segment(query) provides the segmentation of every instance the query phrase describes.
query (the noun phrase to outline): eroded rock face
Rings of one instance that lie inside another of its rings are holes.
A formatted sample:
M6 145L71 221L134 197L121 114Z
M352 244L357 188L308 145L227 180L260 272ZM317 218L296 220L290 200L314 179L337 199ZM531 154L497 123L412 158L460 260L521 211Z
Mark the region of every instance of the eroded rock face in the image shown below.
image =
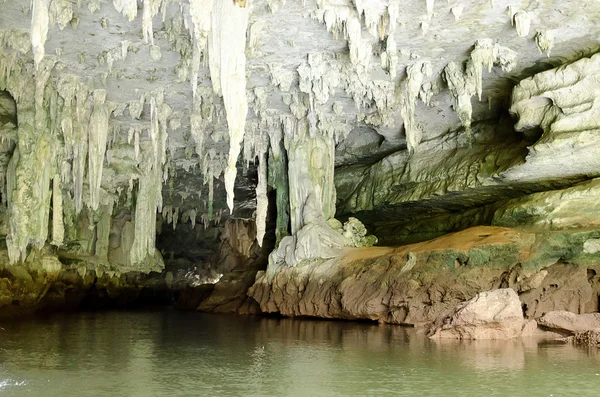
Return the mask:
M0 268L0 318L11 316L17 317L45 310L69 310L83 307L95 309L107 307L133 307L151 304L168 304L173 300L176 289L172 282L172 274L150 273L135 271L122 272L96 263L79 259L57 258L49 247L45 247L42 251L30 254L23 264L9 265L7 250L0 250L1 263Z
M458 305L473 298L479 293L500 288L511 288L520 296L519 313L529 319L539 318L548 310L570 310L578 313L597 312L598 288L595 272L588 264L590 254L583 254L583 245L586 238L578 232L541 235L495 227L476 227L425 242L396 248L377 247L349 250L338 258L304 263L295 267L282 267L272 273L259 273L249 293L260 305L264 312L295 316L314 316L328 318L363 319L399 324L423 325L450 316ZM569 258L569 263L562 262L560 258Z
M258 301L263 311L298 316L315 316L331 318L367 319L400 324L419 324L431 322L452 310L457 304L473 297L476 293L500 287L502 274L518 263L534 236L499 228L476 228L423 243L397 248L365 248L348 250L344 255L334 259L307 263L291 268L282 267L276 272L259 273L256 283L248 293Z
M539 324L548 328L574 333L578 333L586 331L600 329L600 313L592 313L578 314L567 311L553 311L548 313L547 313L539 319Z
M443 321L442 325L432 330L431 338L472 339L488 339L499 340L515 338L521 336L525 322L519 297L513 289L507 288L491 291L481 292L470 300L458 306L453 314Z

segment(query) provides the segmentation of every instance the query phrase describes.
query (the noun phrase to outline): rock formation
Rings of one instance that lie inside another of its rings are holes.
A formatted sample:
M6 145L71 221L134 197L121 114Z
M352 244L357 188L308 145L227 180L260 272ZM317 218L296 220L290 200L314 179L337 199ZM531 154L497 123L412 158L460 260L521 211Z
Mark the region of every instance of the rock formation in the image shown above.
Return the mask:
M510 339L520 336L525 323L521 306L521 302L516 292L510 288L481 292L470 300L458 306L449 318L443 319L444 323L432 331L432 338L471 339Z
M506 1L477 2L471 0L435 1L281 0L35 0L27 4L17 0L4 0L0 10L0 314L46 307L48 301L77 303L103 290L114 301L131 290L182 291L181 307L209 310L371 320L416 325L436 323L479 294L511 287L518 295L525 320L540 319L557 310L581 314L597 312L600 287L599 150L600 38L600 3L579 6L553 0L514 4Z

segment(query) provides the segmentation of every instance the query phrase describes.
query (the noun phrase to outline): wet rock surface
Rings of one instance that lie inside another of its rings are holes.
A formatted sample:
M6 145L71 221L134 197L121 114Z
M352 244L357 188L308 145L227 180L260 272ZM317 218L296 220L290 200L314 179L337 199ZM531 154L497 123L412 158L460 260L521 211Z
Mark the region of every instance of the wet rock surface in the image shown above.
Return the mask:
M449 317L441 320L441 324L430 331L431 338L470 339L491 339L495 340L510 339L521 336L525 322L518 295L513 289L507 288L483 292L478 294L470 300L458 306Z
M588 278L588 267L583 260L577 265L578 255L570 244L574 236L556 235L541 236L497 227L476 227L426 242L397 248L376 247L351 251L335 259L279 269L275 274L260 273L248 294L258 301L263 312L297 316L313 316L329 318L366 319L397 324L424 325L451 316L457 306L483 292L511 287L520 297L519 311L529 319L538 318L547 310L571 310L580 313L597 311L597 286L593 278ZM560 261L560 256L570 258L574 262L566 263ZM557 246L556 241L563 241L565 245Z
M592 347L600 348L600 328L595 330L591 330L577 333L573 336L572 340L575 344L587 346Z
M136 307L172 304L180 288L172 283L172 274L165 272L129 272L121 273L110 268L82 260L68 263L63 263L55 256L47 252L28 259L24 265L5 265L0 267L0 317L18 317L42 311ZM0 251L5 255L7 251Z
M538 320L540 325L544 326L551 329L555 329L561 331L566 331L574 334L586 331L600 329L600 313L590 313L578 314L566 311L552 311L544 315Z

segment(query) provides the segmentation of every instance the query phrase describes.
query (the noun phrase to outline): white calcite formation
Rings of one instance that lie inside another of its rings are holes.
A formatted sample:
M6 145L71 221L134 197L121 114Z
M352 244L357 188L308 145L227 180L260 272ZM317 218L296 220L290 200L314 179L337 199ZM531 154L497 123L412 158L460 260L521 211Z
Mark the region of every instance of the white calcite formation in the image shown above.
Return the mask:
M413 152L420 142L422 138L422 134L415 120L415 108L417 97L426 98L427 94L422 92L428 88L424 84L426 79L432 75L431 66L428 62L422 62L417 64L409 65L406 69L407 77L402 88L401 110L404 123L407 146L409 152Z
M33 7L32 8L31 31L30 35L31 37L31 44L36 68L39 64L45 55L45 43L47 39L49 20L49 0L34 0L32 3Z
M108 131L108 122L109 116L107 108L105 104L106 98L106 90L95 90L93 96L93 106L88 129L89 136L88 141L89 148L88 157L89 161L88 168L90 195L90 205L92 209L97 210L99 205L102 176Z
M75 255L96 256L120 266L159 266L162 262L155 248L157 224L217 226L222 216L254 216L259 244L266 240L269 189L275 190L279 249L272 255L272 263L294 265L306 259L335 256L353 241L336 227L336 146L353 154L347 157L373 164L388 155L413 155L416 160L435 157L435 148L448 148L462 126L468 136L475 121L497 118L510 95L509 79L521 78L525 69L552 54L567 60L579 55L575 43L598 37L600 28L572 6L543 1L535 9L519 10L502 1L483 4L472 2L322 0L295 2L275 0L119 0L105 1L33 0L30 6L12 0L0 3L0 88L15 99L18 121L0 124L2 138L1 169L7 248L12 263L49 244ZM511 111L519 117L518 131L541 127L546 139L573 131L582 126L595 131L594 81L596 57L552 75L541 74L520 84L513 95ZM540 142L530 148L531 159L545 150ZM600 5L590 4L584 13L592 16L600 13ZM585 91L571 74L592 88ZM577 21L577 32L565 28Z
M236 166L244 136L248 106L246 95L245 50L249 10L239 2L221 1L216 0L213 6L212 15L212 26L209 44L209 50L211 54L209 62L214 91L222 95L227 115L227 121L229 133L229 150L227 166L224 173L225 185L227 193L227 205L232 213L234 205L234 185L237 173Z
M595 137L600 129L600 104L597 98L600 92L600 56L597 54L589 58L584 58L568 65L537 74L530 78L522 80L513 90L511 112L517 117L516 130L523 131L539 128L543 131L543 137L530 147L526 163L507 174L513 180L538 179L554 175L562 177L580 175L597 175L600 165L596 152Z
M444 77L453 96L455 101L455 110L461 123L465 128L468 134L470 134L473 108L471 100L476 94L481 102L483 89L483 69L487 68L488 73L491 72L493 65L498 64L505 72L510 72L515 66L517 54L508 48L500 46L491 39L482 39L475 42L474 48L469 59L464 66L455 62L448 64L444 70Z

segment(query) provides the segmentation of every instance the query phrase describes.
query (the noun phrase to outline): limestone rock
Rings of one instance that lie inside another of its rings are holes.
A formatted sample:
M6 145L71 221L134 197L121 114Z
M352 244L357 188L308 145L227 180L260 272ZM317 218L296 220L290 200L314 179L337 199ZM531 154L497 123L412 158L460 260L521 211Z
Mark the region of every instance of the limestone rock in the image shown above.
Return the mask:
M564 311L553 311L546 314L539 319L539 324L549 328L572 333L576 333L591 330L600 329L600 313L590 313L580 314Z
M547 339L551 339L553 340L558 339L562 339L563 335L560 333L551 331L538 327L538 322L533 319L529 321L525 320L525 324L521 332L521 337L526 338Z
M376 247L355 249L347 248L342 256L333 259L308 262L292 267L271 268L265 273L259 271L255 283L248 292L260 305L264 312L295 316L315 316L329 318L368 319L391 323L419 325L429 323L449 314L458 304L472 298L478 293L499 287L503 273L520 262L533 241L533 236L499 228L480 227L471 229L426 242L397 248Z
M377 238L372 235L367 235L367 230L362 222L360 222L357 218L351 217L344 224L341 231L342 235L350 241L353 247L369 247L375 245L377 242Z
M520 336L524 325L524 320L519 297L513 289L508 288L482 292L470 300L458 306L453 314L444 321L443 325L432 331L431 338L470 339L512 339Z

